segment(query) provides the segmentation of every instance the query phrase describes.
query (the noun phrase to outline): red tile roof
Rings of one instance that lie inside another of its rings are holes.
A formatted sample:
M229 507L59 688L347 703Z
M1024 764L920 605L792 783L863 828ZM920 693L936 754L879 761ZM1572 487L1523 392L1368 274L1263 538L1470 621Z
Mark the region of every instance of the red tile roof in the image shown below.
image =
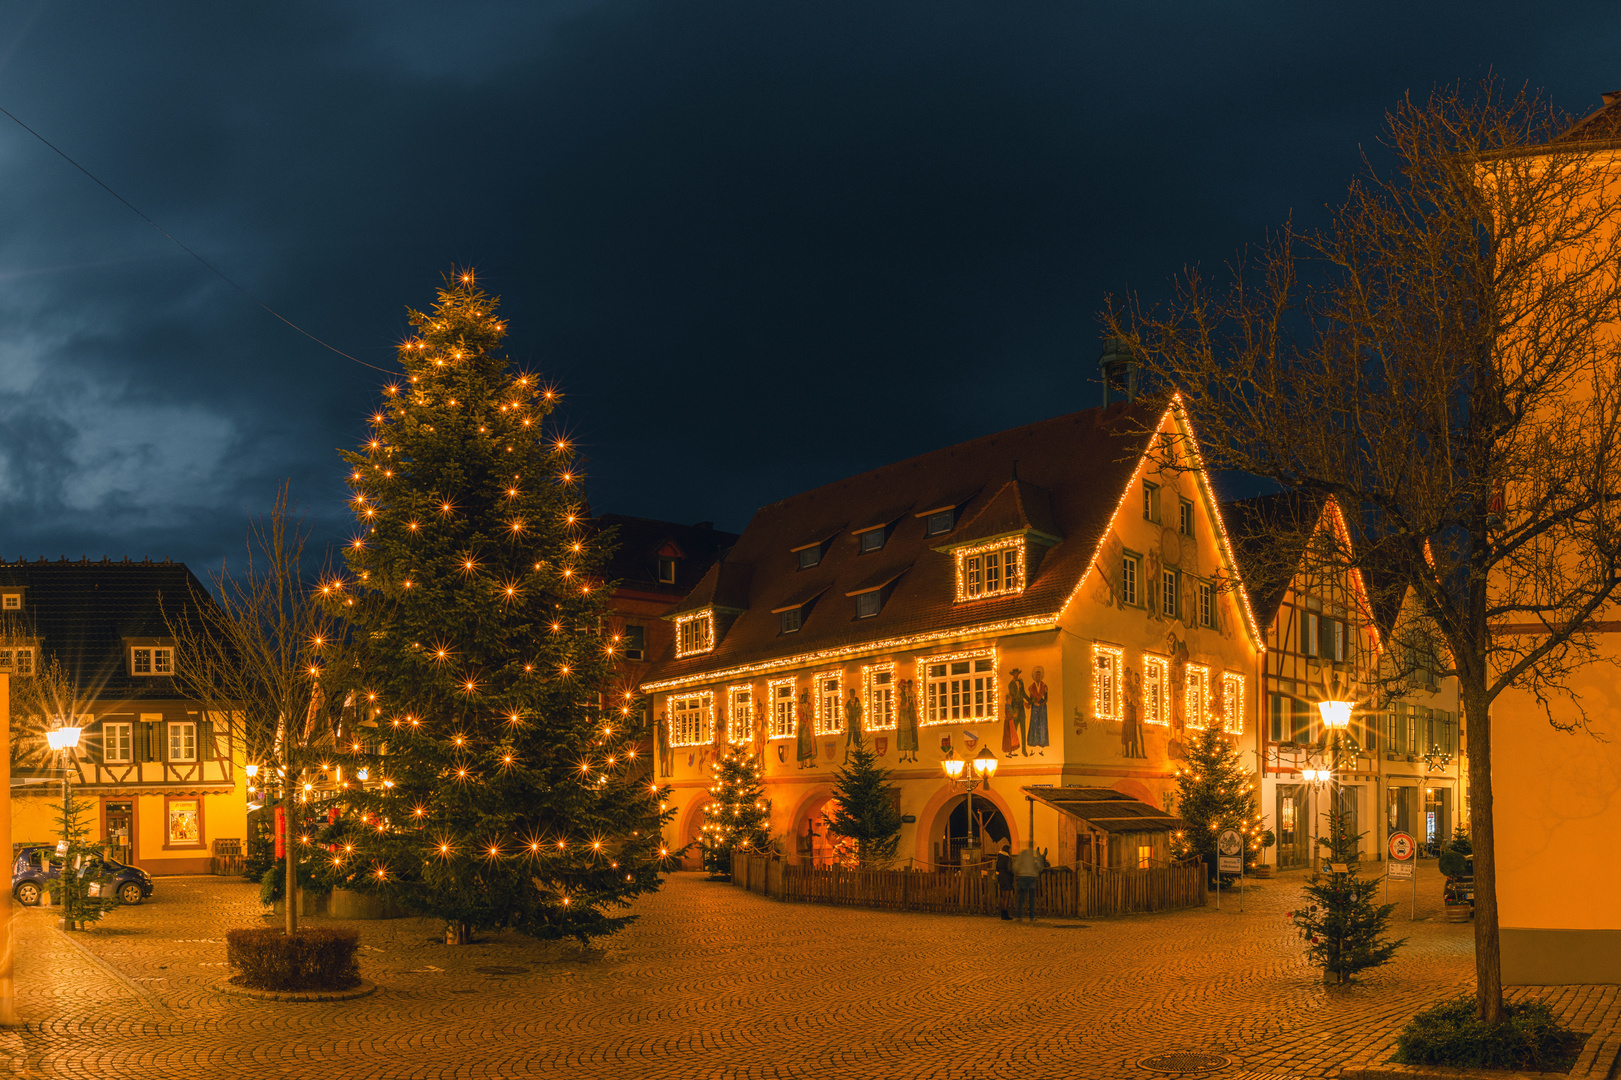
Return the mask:
M1137 401L1065 415L945 448L803 493L760 509L730 552L675 610L686 612L716 604L745 610L721 632L713 652L682 659L660 656L649 676L649 685L820 651L987 624L1056 616L1085 574L1165 407L1164 401ZM941 547L1027 529L1056 538L1020 594L955 603L955 558ZM877 616L857 621L851 595L899 573ZM956 505L958 525L948 534L926 538L923 512ZM883 549L863 554L856 531L885 520L892 521ZM819 565L801 570L795 548L818 536L831 538ZM778 611L811 599L799 631L782 635Z

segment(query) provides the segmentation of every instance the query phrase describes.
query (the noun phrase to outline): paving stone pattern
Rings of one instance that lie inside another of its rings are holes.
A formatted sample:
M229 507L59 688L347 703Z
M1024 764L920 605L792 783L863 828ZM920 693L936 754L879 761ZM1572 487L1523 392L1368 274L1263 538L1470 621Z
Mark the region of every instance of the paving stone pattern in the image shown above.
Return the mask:
M894 1077L899 1078L1144 1078L1139 1059L1180 1050L1227 1055L1226 1076L1333 1077L1345 1063L1377 1057L1411 1012L1472 985L1472 928L1440 921L1440 879L1424 866L1418 922L1396 924L1411 939L1396 961L1349 989L1326 988L1301 959L1301 943L1284 913L1298 902L1302 876L1288 873L1248 891L1242 915L1230 893L1221 907L1162 915L1023 923L977 917L907 914L780 903L692 874L675 874L660 893L639 901L640 922L594 950L495 933L468 947L446 947L438 924L416 919L348 923L362 932L362 973L379 985L375 995L339 1003L267 1002L220 994L226 928L269 923L251 884L206 877L158 879L156 898L141 907L120 909L91 931L63 934L49 909L26 909L17 916L19 1036L0 1040L0 1064L9 1050L17 1076L186 1080L211 1077L432 1078ZM1573 1008L1614 1012L1614 988L1570 996Z

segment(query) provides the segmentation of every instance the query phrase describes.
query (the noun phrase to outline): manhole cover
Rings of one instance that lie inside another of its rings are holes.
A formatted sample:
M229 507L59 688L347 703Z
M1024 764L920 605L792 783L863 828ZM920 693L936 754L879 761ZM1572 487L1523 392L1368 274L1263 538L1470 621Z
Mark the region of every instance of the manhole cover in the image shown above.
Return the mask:
M1141 1059L1138 1063L1138 1067L1150 1071L1169 1074L1184 1074L1210 1072L1226 1067L1229 1063L1229 1058L1220 1055L1192 1052L1174 1052Z
M1056 929L1078 929L1089 928L1089 924L1072 923L1074 924L1055 923L1049 924L1049 928Z
M474 968L475 972L488 975L515 975L528 973L529 968L514 966L481 966Z

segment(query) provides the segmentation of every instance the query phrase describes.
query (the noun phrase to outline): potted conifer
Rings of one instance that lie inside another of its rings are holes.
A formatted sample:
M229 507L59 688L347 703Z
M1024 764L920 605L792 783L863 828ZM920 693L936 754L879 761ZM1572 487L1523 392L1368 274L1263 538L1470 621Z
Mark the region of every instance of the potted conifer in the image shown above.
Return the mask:
M1456 829L1452 840L1441 852L1438 860L1440 868L1445 877L1443 900L1445 919L1450 922L1467 922L1474 914L1472 845L1467 828L1460 824Z
M1251 868L1254 877L1258 879L1270 879L1272 875L1272 865L1265 861L1267 850L1275 844L1276 840L1274 832L1268 828L1260 832L1256 838L1260 848L1261 853L1259 858Z

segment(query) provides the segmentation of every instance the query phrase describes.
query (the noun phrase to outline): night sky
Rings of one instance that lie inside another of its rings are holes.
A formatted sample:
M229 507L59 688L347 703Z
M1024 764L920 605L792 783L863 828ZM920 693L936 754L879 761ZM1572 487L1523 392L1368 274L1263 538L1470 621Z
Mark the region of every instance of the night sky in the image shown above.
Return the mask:
M451 265L472 264L511 320L511 356L555 380L567 395L559 420L585 448L593 510L743 528L755 507L894 459L1097 403L1098 312L1109 292L1157 295L1185 262L1213 267L1290 214L1308 223L1340 193L1401 95L1495 70L1511 83L1531 82L1579 117L1621 84L1621 5L1614 3L995 3L525 2L513 3L18 3L0 8L0 103L266 304L347 354L390 369L406 306L425 307ZM285 477L319 544L349 534L338 448L358 441L385 375L327 351L265 313L10 120L0 123L0 558L170 556L203 573L241 551L247 516L264 512Z

